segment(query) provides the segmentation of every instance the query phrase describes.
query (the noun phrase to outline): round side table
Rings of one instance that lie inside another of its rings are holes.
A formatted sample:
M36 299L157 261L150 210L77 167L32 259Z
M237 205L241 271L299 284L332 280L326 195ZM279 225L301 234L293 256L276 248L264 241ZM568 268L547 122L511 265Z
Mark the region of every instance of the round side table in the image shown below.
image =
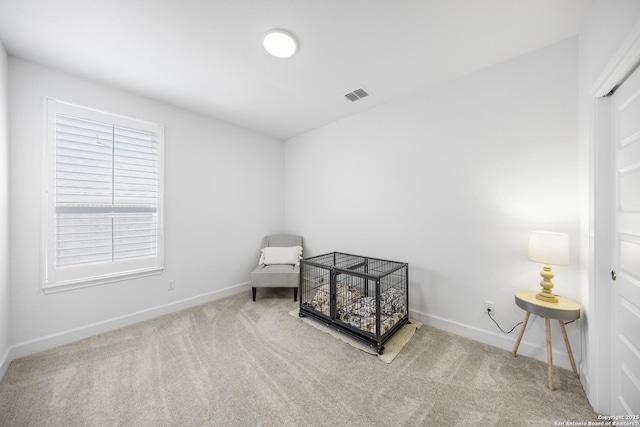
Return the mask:
M579 377L576 367L565 327L565 321L572 321L579 318L581 307L578 303L563 297L558 297L558 303L551 303L536 299L537 291L517 291L515 294L515 304L526 312L521 330L511 354L515 357L529 319L531 313L545 318L547 350L548 368L549 389L554 390L551 336L550 319L555 319L559 321L560 328L563 335L573 372L576 377Z

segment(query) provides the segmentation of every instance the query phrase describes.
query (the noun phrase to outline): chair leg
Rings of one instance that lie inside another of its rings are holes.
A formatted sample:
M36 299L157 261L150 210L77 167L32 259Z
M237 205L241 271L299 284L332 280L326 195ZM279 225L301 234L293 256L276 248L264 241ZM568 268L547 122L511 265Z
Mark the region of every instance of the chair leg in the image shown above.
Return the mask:
M298 292L298 288L296 288L298 287L294 288L294 302L297 301Z
M256 287L252 287L252 294L253 300L255 303L256 299Z

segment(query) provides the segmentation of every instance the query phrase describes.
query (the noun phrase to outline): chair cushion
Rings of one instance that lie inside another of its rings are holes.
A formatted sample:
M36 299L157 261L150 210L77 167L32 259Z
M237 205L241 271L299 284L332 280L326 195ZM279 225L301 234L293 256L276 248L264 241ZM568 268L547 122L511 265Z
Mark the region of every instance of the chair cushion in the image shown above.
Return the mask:
M281 264L276 265L259 265L251 274L251 287L299 287L300 266Z

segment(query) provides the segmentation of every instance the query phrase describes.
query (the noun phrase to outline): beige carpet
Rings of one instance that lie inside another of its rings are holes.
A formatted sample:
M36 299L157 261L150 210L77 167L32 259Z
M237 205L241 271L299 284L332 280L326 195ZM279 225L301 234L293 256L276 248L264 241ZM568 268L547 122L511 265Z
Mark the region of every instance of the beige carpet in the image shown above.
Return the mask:
M416 330L420 328L423 324L412 319L410 324L406 324L396 331L390 339L385 343L382 355L377 354L376 348L362 341L355 339L331 326L316 319L308 317L299 318L299 309L297 308L288 313L322 332L327 333L344 342L369 354L375 355L382 361L390 364L413 336Z
M290 290L258 290L258 301L252 302L248 292L13 361L0 385L0 427L113 426L439 426L553 426L555 422L580 422L597 421L578 380L567 370L556 369L556 391L548 390L546 364L466 339L426 326L420 327L391 364L382 363L359 349L314 329L289 314L295 307Z

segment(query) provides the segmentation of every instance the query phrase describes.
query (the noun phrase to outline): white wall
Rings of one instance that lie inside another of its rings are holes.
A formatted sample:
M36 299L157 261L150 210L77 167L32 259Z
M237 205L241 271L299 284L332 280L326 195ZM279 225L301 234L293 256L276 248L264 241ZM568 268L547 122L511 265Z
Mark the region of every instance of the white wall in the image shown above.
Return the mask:
M8 71L7 54L0 42L0 379L4 374L6 367L5 361L8 357L10 331L9 268L9 258L8 254L9 246L9 202L8 183L9 179L8 162Z
M582 217L580 230L581 238L580 252L584 255L580 273L581 290L586 321L583 333L583 351L587 355L581 370L583 384L588 397L595 410L601 413L610 413L610 348L608 339L610 335L609 284L608 273L611 268L608 257L610 252L608 242L593 238L601 236L598 228L609 228L608 203L594 200L596 186L607 188L607 176L610 171L606 157L608 147L595 147L594 142L596 129L595 118L595 102L592 92L592 88L622 43L640 20L640 2L633 0L593 0L590 12L579 35L579 122L581 194ZM595 249L598 254L597 258L589 260Z
M427 92L414 95L285 141L285 222L288 227L305 233L305 256L338 251L409 262L411 315L432 325L511 351L518 330L505 338L484 312L483 300L496 302L496 320L509 329L524 317L524 312L515 306L513 293L520 289L538 290L542 265L527 261L528 236L533 229L569 232L573 254L570 267L554 267L557 293L580 300L577 281L578 263L578 240L577 42L574 38L458 79ZM546 361L544 322L533 316L519 352ZM554 329L554 363L570 367L560 332ZM566 327L575 348L580 350L578 324Z
M283 141L260 134L24 61L9 57L10 152L11 230L11 256L12 358L201 302L244 290L248 290L250 273L257 261L261 238L266 234L281 231L283 227ZM46 295L41 290L43 278L43 100L46 96L165 125L165 270L162 275ZM176 290L167 291L167 280L176 280Z

